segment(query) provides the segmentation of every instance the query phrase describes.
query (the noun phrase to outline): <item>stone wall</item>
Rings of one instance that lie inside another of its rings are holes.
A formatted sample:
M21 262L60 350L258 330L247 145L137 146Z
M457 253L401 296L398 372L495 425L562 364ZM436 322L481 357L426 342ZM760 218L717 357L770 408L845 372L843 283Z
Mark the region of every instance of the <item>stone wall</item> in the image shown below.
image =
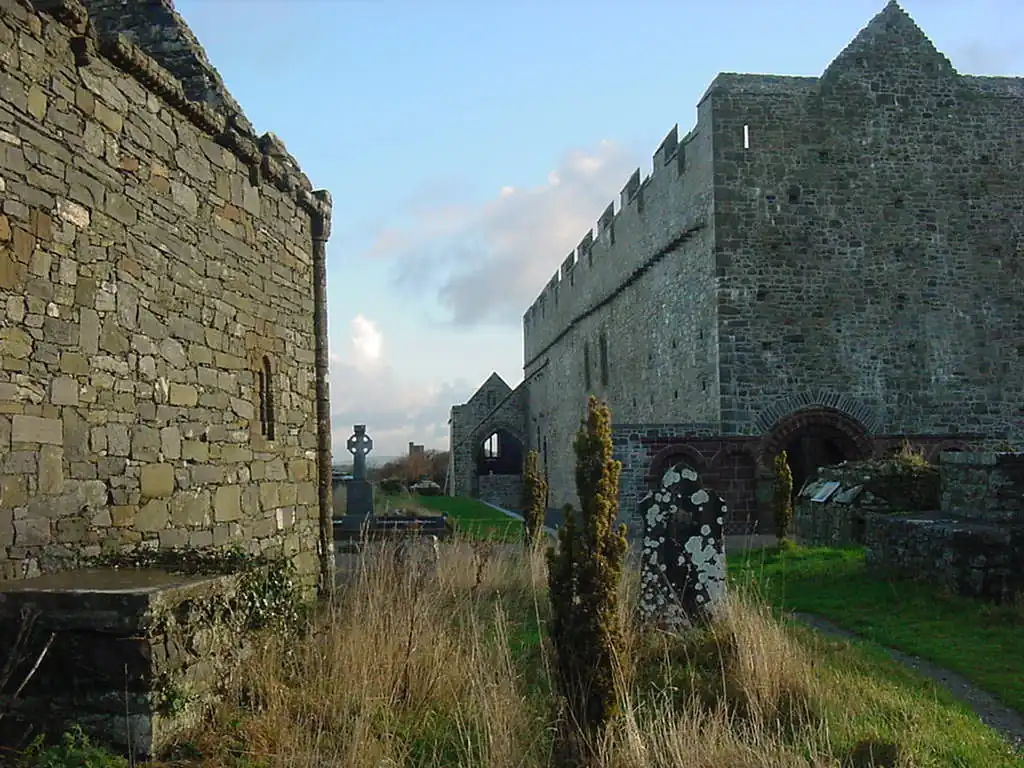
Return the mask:
M0 583L0 648L14 648L16 635L24 631L20 665L14 669L10 687L19 686L44 647L48 649L34 675L0 723L0 744L6 747L21 745L26 735L42 731L55 738L76 724L100 742L143 757L160 753L187 729L194 726L238 664L251 653L253 636L247 633L247 604L238 599L247 584L241 575L191 576L159 570L86 570Z
M718 422L714 269L710 116L702 104L695 128L679 141L675 128L654 155L651 174L641 181L639 169L623 188L617 211L614 204L607 209L594 236L586 236L571 260L567 260L524 317L525 380L529 391L528 430L531 450L548 445L547 469L552 506L577 505L573 443L591 393L609 403L616 424Z
M1005 453L951 452L941 456L942 498L942 508L945 513L961 518L981 521L1024 524L1024 453Z
M682 140L674 128L655 155L651 174L642 180L638 171L561 266L524 316L524 386L529 389L528 447L549 448L547 466L552 506L575 502L572 440L591 392L608 402L617 425L701 424L726 437L763 438L800 410L815 406L836 411L863 440L968 435L990 442L1024 437L1019 405L1024 394L1024 359L1014 341L1024 333L1020 239L1024 193L1013 180L1023 152L1012 127L1024 117L1024 79L960 76L898 5L889 3L818 78L723 74L715 79L698 106L697 126Z
M479 497L481 490L478 474L478 463L483 441L497 430L501 430L524 447L526 443L525 427L526 401L526 389L521 386L514 391L494 372L465 404L452 406L450 424L449 495Z
M1024 154L1016 128L1024 117L1024 79L961 76L896 3L888 4L818 78L770 78L741 75L719 75L707 95L714 126L716 256L719 278L719 326L723 429L728 434L758 433L761 413L823 390L846 399L872 433L920 435L978 431L993 439L1024 437L1024 358L1017 346L1024 331L1022 248L1024 189L1015 182Z
M318 526L312 237L328 227L330 203L326 193L315 193L277 138L247 133L244 116L227 117L223 106L189 100L179 81L124 37L91 38L82 6L73 0L40 3L54 10L40 14L9 0L0 3L0 413L0 578L15 579L58 570L105 549L228 545L293 554L303 577L312 581L316 570ZM263 398L259 382L270 368Z
M520 510L522 506L523 482L522 475L498 475L483 475L479 477L479 498L508 510Z
M865 533L866 559L869 566L886 575L924 581L954 593L1003 603L1014 601L1024 588L1024 526L981 523L923 515L869 515Z
M794 508L794 532L801 543L814 546L861 546L864 542L867 515L925 511L935 513L939 508L940 473L935 466L890 459L876 459L820 468L815 479L800 492ZM823 501L814 501L816 494L826 489L827 484L838 484Z

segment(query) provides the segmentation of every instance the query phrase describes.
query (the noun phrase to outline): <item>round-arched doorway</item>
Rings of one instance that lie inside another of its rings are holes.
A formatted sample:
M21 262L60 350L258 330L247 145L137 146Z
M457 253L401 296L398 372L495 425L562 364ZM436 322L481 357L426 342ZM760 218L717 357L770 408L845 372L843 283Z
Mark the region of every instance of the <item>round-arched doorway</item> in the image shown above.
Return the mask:
M765 466L770 467L780 451L786 451L793 478L793 492L795 498L806 481L814 476L820 467L871 457L873 450L872 441L867 432L855 419L837 410L819 407L796 412L778 422L765 439L761 453Z

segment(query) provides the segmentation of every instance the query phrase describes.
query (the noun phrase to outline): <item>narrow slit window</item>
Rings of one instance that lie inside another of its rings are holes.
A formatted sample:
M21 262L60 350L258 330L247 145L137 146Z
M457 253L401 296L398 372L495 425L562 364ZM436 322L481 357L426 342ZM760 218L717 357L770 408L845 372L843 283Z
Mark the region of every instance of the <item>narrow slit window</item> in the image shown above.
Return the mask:
M264 357L258 375L259 397L259 412L262 437L268 440L274 440L275 430L273 380L269 357Z
M744 149L750 149L750 142L749 125L745 124L743 127L743 135Z
M602 386L607 386L609 382L609 373L608 346L606 334L602 331L599 341L600 369L601 381Z
M583 351L584 363L583 361L584 372L584 384L588 394L591 387L590 364L590 359L589 346L585 341Z
M484 457L487 459L497 459L499 456L499 441L497 433L493 433L484 441Z

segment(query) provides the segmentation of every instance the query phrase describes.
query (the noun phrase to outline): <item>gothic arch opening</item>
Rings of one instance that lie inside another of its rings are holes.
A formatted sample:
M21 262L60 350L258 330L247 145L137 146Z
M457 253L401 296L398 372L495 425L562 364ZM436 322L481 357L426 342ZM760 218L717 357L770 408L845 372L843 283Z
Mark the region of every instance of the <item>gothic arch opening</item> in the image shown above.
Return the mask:
M477 474L481 476L490 475L518 475L522 472L524 456L523 444L517 437L507 430L499 428L488 433L476 447L476 460Z
M524 443L519 437L510 431L499 427L486 431L483 438L478 438L474 448L473 496L482 500L509 510L521 508L522 492L522 475L524 456Z
M795 496L806 481L814 475L819 467L868 458L873 452L872 442L863 426L853 418L837 410L825 408L813 408L794 413L778 422L765 439L761 460L769 468L779 451L786 450L793 477L793 492Z

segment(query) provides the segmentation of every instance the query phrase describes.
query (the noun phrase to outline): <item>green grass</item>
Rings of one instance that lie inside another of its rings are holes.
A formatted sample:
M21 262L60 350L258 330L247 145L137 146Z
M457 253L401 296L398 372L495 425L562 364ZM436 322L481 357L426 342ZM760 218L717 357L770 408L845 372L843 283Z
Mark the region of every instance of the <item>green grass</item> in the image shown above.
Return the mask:
M512 542L523 540L523 523L500 512L475 499L461 497L439 496L416 496L416 504L431 510L446 513L455 525L457 533L474 539L495 541Z
M733 583L752 585L776 608L819 615L871 641L912 654L959 673L1016 710L1024 713L1024 658L1020 653L1024 614L1019 608L999 607L945 593L927 584L882 579L867 572L862 549L797 548L783 554L776 549L752 550L733 555L728 564Z

